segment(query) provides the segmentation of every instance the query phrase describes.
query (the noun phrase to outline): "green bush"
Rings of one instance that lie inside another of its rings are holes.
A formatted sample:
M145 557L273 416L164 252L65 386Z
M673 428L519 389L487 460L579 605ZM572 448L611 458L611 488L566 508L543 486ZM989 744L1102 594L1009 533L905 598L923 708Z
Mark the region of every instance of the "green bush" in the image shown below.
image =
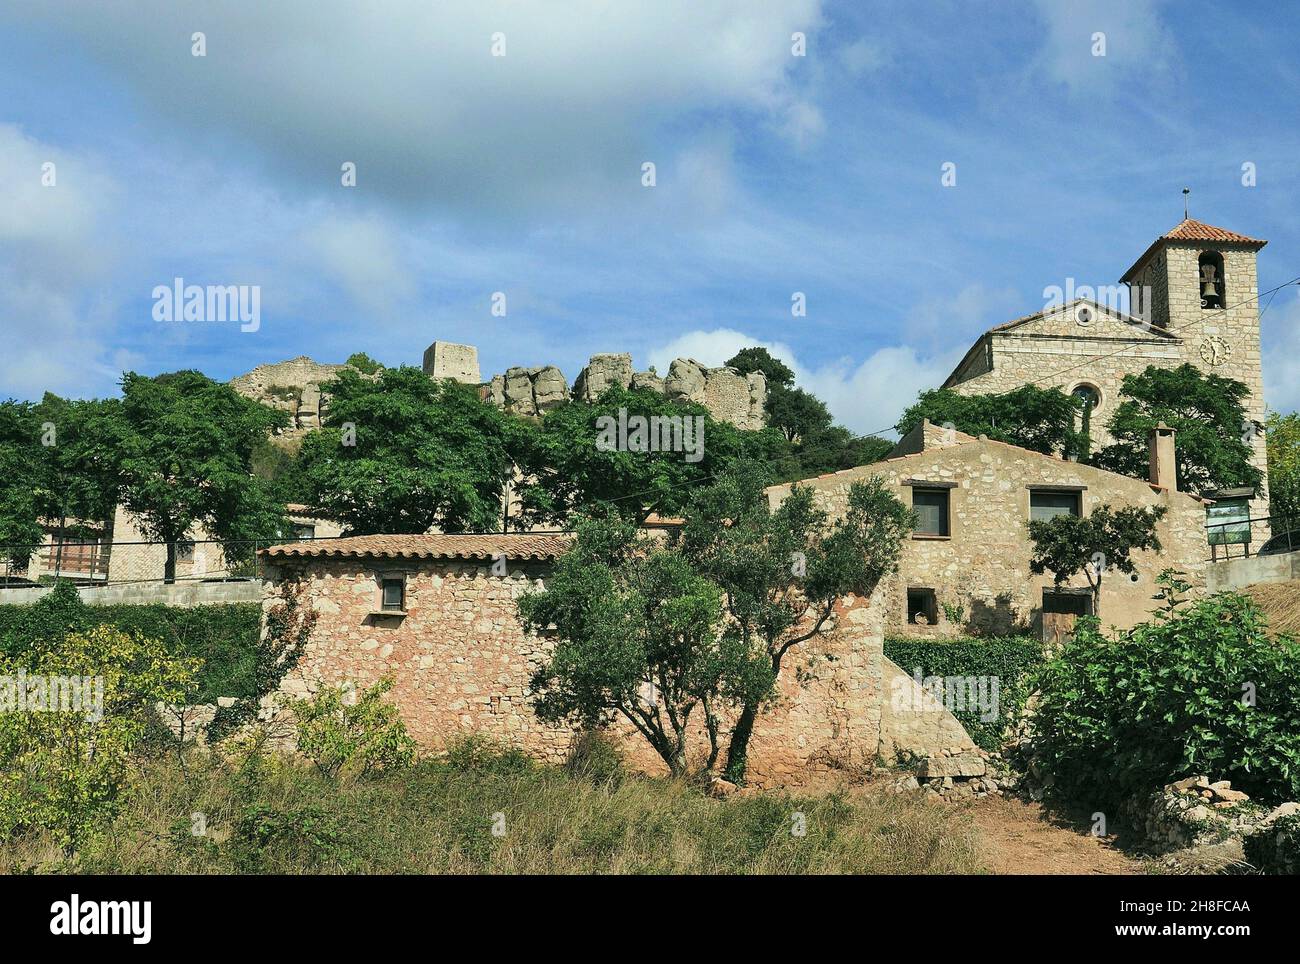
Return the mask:
M998 713L995 719L984 721L979 710L956 710L954 714L978 746L991 752L998 752L1002 747L1008 727L1017 720L1032 689L1031 676L1044 660L1043 643L1029 637L963 638L946 640L921 640L909 638L886 638L884 646L884 654L910 675L919 667L922 677L990 677L998 679Z
M1227 780L1266 803L1300 796L1300 645L1291 639L1268 640L1263 615L1249 598L1226 592L1126 631L1113 640L1105 637L1095 619L1081 620L1074 639L1043 667L1038 682L1042 694L1034 719L1036 752L1063 795L1097 804L1111 804L1195 773Z
M352 702L347 701L343 687L327 687L308 700L292 700L290 705L298 723L297 748L329 779L343 775L363 777L377 771L399 769L410 765L415 759L416 744L409 736L395 706L384 701L383 697L395 684L390 676L360 692Z
M138 605L86 606L70 583L64 582L37 602L29 605L0 604L0 655L17 657L31 649L36 642L57 640L73 632L87 632L99 625L107 625L141 637L159 640L173 657L193 657L202 661L196 681L198 688L196 702L213 702L220 696L253 696L255 649L260 634L261 606L255 603L180 608L158 604Z

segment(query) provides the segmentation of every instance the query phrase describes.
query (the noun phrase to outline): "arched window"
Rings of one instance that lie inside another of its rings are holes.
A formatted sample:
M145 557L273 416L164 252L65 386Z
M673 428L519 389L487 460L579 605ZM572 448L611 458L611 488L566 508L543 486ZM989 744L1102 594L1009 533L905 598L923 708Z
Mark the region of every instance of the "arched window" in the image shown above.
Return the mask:
M1201 307L1205 309L1223 308L1225 304L1224 262L1221 253L1208 251L1200 254L1198 261L1200 300Z

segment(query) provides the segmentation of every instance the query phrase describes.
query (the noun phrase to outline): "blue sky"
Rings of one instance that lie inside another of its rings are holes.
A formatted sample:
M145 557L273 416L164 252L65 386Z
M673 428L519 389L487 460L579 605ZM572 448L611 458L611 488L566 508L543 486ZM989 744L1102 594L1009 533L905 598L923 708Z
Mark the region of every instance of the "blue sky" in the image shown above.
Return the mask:
M571 380L592 352L631 351L638 368L685 354L716 365L745 343L773 345L845 423L862 432L888 427L919 389L936 386L982 329L1042 307L1047 285L1112 285L1149 242L1181 220L1184 185L1195 217L1270 241L1260 256L1261 291L1300 275L1297 6L1183 2L838 3L831 0L625 0L597 3L279 0L275 3L0 2L0 397L111 394L122 369L154 373L193 366L221 380L300 353L331 362L363 350L386 364L416 363L434 338L477 344L484 378L511 365L559 364ZM151 316L153 287L181 276L190 284L260 284L263 322L256 333L230 323L158 323ZM1283 411L1300 407L1300 287L1280 290L1263 317L1268 403ZM341 186L340 165L357 164L357 187ZM794 291L806 294L807 317L790 315ZM807 35L806 57L791 55L793 32ZM504 319L489 310L496 291L507 295ZM206 35L206 57L192 56L193 32ZM41 186L43 163L55 163L56 186ZM956 186L941 185L943 163L956 164ZM656 164L656 186L641 185L644 162ZM505 57L492 57L492 34L505 34ZM1255 164L1256 186L1242 185L1242 164ZM1105 56L1093 56L1094 34L1105 33Z

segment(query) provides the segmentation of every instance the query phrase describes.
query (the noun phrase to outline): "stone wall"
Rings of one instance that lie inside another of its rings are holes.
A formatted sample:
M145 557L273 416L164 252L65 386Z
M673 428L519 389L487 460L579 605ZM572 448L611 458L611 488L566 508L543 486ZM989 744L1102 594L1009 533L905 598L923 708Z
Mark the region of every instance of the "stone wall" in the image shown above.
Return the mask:
M296 438L321 427L325 403L319 385L330 380L347 365L319 363L304 355L282 362L258 366L248 373L231 380L230 385L242 395L289 414L289 426L277 433L290 438Z
M1204 527L1204 504L1190 495L1157 491L1145 482L997 442L954 433L954 443L798 483L813 488L816 500L835 517L843 514L852 482L877 475L904 504L911 505L912 482L950 483L950 537L915 536L904 543L900 574L890 579L884 589L888 631L924 635L951 636L971 628L998 634L1018 630L1041 631L1042 590L1053 587L1051 575L1035 576L1028 571L1032 547L1027 531L1031 486L1079 487L1083 514L1102 504L1168 507L1157 531L1165 549L1160 553L1136 552L1137 579L1112 571L1103 582L1101 614L1104 623L1127 628L1146 619L1157 606L1155 577L1166 567L1180 568L1198 590L1204 587L1208 553ZM966 625L922 627L907 624L907 588L935 589L938 601L965 607ZM768 489L771 502L777 505L790 491L789 485ZM1081 576L1065 585L1083 590L1087 583ZM944 432L930 427L929 432L942 439Z
M283 579L302 574L309 602L320 615L301 662L285 683L286 693L305 696L321 684L367 686L388 675L396 681L390 697L399 708L412 736L428 750L439 751L456 738L474 733L522 749L539 758L558 763L569 753L576 735L571 728L540 723L529 701L529 679L553 644L523 631L515 603L523 592L543 586L547 568L543 564L510 562L508 576L496 576L487 563L429 559L394 561L320 557L280 561L266 567L266 608L276 604ZM850 597L838 611L834 631L793 651L783 669L779 701L757 721L751 746L749 775L756 784L770 786L804 783L822 774L873 765L882 747L882 706L888 695L881 678L886 670L878 605ZM378 573L403 568L408 575L405 616L378 614ZM663 772L660 763L639 736L615 726L610 731L623 745L630 764L650 772ZM958 732L940 726L945 744L960 743L965 732L949 717ZM693 744L700 752L708 747L703 732L697 729ZM889 747L897 743L902 727L893 727Z
M84 586L77 590L83 602L91 606L158 604L184 608L206 605L262 602L263 588L260 580L225 582L195 582L168 584L158 582L116 586ZM50 586L0 590L0 604L32 604L53 590Z

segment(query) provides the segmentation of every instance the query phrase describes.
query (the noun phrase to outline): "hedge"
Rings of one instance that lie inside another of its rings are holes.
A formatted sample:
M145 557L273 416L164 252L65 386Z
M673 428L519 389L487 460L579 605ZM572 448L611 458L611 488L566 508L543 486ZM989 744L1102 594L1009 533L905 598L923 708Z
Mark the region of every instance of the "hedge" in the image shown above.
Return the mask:
M1030 676L1044 661L1043 643L1031 637L956 638L944 640L924 640L892 636L884 642L884 654L911 676L919 667L922 677L984 677L998 679L998 713L995 719L985 721L978 710L955 710L954 714L977 745L990 752L1001 751L1008 726L1016 721L1032 689Z
M20 656L32 640L84 630L105 624L166 642L177 654L199 657L204 663L199 675L198 702L213 702L219 696L246 697L253 691L254 652L260 632L261 607L255 603L201 606L190 608L172 607L160 604L140 605L87 606L66 582L32 605L0 604L0 651L10 656Z

